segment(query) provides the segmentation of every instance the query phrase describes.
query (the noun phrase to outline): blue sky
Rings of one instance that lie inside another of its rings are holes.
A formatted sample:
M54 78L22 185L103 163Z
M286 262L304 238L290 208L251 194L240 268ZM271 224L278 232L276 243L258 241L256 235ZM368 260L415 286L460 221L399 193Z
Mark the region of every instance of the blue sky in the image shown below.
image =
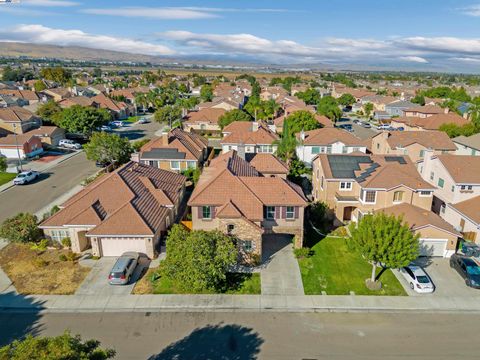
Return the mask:
M13 4L0 4L0 40L59 45L72 45L172 57L194 56L216 58L246 59L261 62L290 64L317 63L329 65L388 67L427 70L474 71L480 67L480 1L452 0L318 0L275 1L267 0L222 1L103 0L21 0Z

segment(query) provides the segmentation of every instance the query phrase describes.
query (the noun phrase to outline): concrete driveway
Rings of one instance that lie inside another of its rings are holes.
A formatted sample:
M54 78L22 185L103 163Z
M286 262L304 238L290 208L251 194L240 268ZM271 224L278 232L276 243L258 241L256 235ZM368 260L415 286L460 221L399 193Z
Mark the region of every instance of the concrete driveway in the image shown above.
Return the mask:
M435 291L431 294L419 294L410 289L409 285L402 275L397 271L393 271L404 287L407 293L411 296L441 296L445 297L452 296L478 297L480 301L480 291L466 286L463 279L455 270L450 268L449 259L439 258L419 258L415 263L423 267L425 271L430 277L435 286Z
M110 285L108 282L108 276L117 259L116 257L104 257L97 260L85 260L81 262L82 265L92 267L90 272L75 293L75 295L127 295L131 293L136 282L143 274L145 269L147 269L150 263L149 259L145 257L141 257L139 263L136 268L129 284L125 285Z

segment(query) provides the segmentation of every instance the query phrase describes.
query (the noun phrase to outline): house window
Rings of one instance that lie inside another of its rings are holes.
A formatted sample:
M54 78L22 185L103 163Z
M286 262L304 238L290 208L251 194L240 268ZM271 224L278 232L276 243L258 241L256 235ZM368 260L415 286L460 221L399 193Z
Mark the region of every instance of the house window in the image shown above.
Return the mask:
M196 167L196 162L194 161L187 161L187 167L190 169L195 169Z
M364 203L375 203L376 201L376 191L368 190L369 191L362 190L362 199Z
M233 224L228 224L227 227L227 234L230 235L231 235L231 234L235 228L235 225Z
M240 245L243 251L248 253L253 251L253 241L251 240L241 240L240 243Z
M269 219L274 219L275 217L275 207L273 206L267 206L266 209L266 218Z
M376 144L377 150L380 149L380 144L378 143Z
M352 189L352 182L340 182L340 190L343 191L348 191Z
M473 186L471 185L462 185L461 188L462 191L471 191L473 188Z
M393 201L396 202L401 202L403 200L403 196L404 192L402 191L395 191L394 194Z
M359 152L360 150L360 148L358 147L353 147L352 150L352 152Z
M295 210L293 206L287 206L286 209L286 219L294 219L295 217Z
M202 209L202 218L205 219L211 219L212 217L211 211L211 207L209 206L203 206Z
M178 161L171 161L170 164L172 170L180 170L180 162Z
M440 178L439 177L437 185L441 188L445 187L444 186L444 179Z
M431 172L430 175L430 180L434 180L434 172Z
M452 185L451 190L451 192L454 192L455 191L455 187L456 186Z
M167 216L165 220L166 229L168 229L170 225L170 218Z
M324 178L322 174L320 186L323 191L324 185Z
M51 233L51 239L54 241L61 242L62 239L70 237L69 231L67 230L52 230Z
M158 165L158 161L150 160L149 162L148 160L148 165L156 168L160 167Z
M269 145L260 145L259 148L258 147L260 153L273 153L273 146Z
M446 207L444 203L443 205L441 205L440 209L440 213L443 214L445 214L445 211Z
M348 150L349 149L345 146L343 146L342 149L342 154L347 154Z
M420 191L420 196L424 197L428 197L431 196L432 192L430 191Z
M313 146L312 149L312 154L319 154L320 152L320 147L316 146Z
M425 150L420 150L420 158L424 158L425 154Z
M328 145L326 150L327 154L331 154L332 152L332 146L330 145Z

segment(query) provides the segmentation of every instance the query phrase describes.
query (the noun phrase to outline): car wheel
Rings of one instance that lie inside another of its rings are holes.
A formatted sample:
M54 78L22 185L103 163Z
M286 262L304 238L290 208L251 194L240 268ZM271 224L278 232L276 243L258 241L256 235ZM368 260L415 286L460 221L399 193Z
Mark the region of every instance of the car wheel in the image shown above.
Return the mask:
M410 283L410 287L413 291L414 289L414 284L412 283Z

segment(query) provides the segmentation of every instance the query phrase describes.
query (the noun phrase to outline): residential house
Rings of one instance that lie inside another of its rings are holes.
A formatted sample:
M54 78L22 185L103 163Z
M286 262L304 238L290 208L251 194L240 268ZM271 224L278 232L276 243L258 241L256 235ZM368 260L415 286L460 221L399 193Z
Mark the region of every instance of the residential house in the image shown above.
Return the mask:
M6 95L11 96L11 97L16 99L20 99L23 104L28 105L39 102L40 99L36 92L28 90L6 89L0 89L0 95Z
M394 101L395 101L395 97L390 96L376 95L368 95L361 98L360 97L360 102L363 106L364 105L368 103L371 103L376 111L385 111L386 107L386 105Z
M424 106L416 106L406 109L403 110L403 116L408 117L413 117L426 118L435 115L441 114L445 114L449 113L449 109L442 109L441 107L434 105L428 105Z
M407 156L370 155L358 154L341 155L337 154L319 154L313 161L312 183L314 200L327 203L333 213L333 217L336 224L359 220L363 215L375 211L403 203L410 204L429 211L431 207L435 187L422 179L415 166Z
M377 134L372 138L371 153L376 154L403 155L408 155L411 161L415 163L422 160L428 150L432 150L434 154L455 153L456 149L455 145L445 132L432 130L425 131L397 131L391 132L385 131Z
M171 225L183 215L180 210L185 191L185 184L186 178L182 175L134 162L130 162L113 172L105 175L96 180L61 206L61 210L40 224L45 234L53 240L59 242L64 238L70 238L72 251L78 253L91 248L93 256L119 256L126 251L133 251L145 254L151 258L155 257L161 250L162 239Z
M298 144L296 148L297 157L307 165L311 166L314 158L319 154L347 154L357 152L366 153L367 149L366 142L358 138L347 131L332 127L326 127L310 131L302 132L297 135Z
M470 123L469 120L455 113L443 113L422 117L414 116L405 117L393 118L390 123L393 128L404 128L404 130L411 131L438 130L442 125L449 124L455 124L459 126L463 126Z
M425 180L436 186L432 208L435 213L439 214L449 222L448 218L444 217L445 208L447 204L456 204L470 199L480 195L480 157L476 156L438 155L434 155L429 150L425 155L423 161L418 164L419 171Z
M61 87L56 87L58 88L51 88L43 90L41 92L47 99L52 100L56 102L60 102L62 100L73 96L70 89Z
M94 101L94 99L90 97L80 96L75 96L73 97L68 98L58 101L58 105L63 108L69 108L76 105L85 106L83 107L89 106L97 108L100 107L98 103Z
M458 231L462 233L462 238L479 243L480 243L480 195L460 202L455 204L447 203L443 212L442 217L448 221Z
M189 112L184 119L183 125L185 130L191 132L191 131L204 132L220 132L221 129L218 123L220 117L226 113L226 109L210 108L205 108L201 110Z
M219 230L235 238L238 247L240 261L250 262L255 256L261 259L264 235L275 233L295 235L295 247L301 247L303 242L303 232L304 210L307 205L307 201L301 189L296 185L280 177L264 177L252 166L240 156L231 151L228 155L217 161L212 161L211 165L205 168L194 191L188 203L192 212L192 225L194 230Z
M279 101L285 97L288 96L288 91L286 90L281 86L268 86L264 88L263 88L260 94L260 99L264 101L272 100Z
M449 257L455 253L458 241L458 238L462 236L454 227L439 216L432 212L407 203L400 204L379 210L389 215L393 215L397 217L402 217L403 221L409 226L412 232L420 235L419 241L420 243L420 254L423 256Z
M43 145L58 146L60 140L65 139L65 130L61 128L54 126L42 126L35 129L30 130L27 134L31 134L38 137Z
M350 94L355 98L357 102L360 102L361 98L365 97L366 96L372 96L376 93L372 91L367 89L357 88L350 88L343 85L334 84L332 88L332 96L335 98L339 98L344 94Z
M459 136L453 139L452 140L457 148L456 155L465 155L480 156L480 133L467 137L463 136Z
M0 108L0 127L10 132L15 132L18 134L22 134L28 131L41 125L41 119L36 116L31 112L21 107L15 106L4 108Z
M243 105L243 98L241 102L235 100L218 97L220 98L215 98L210 102L206 102L198 104L197 107L199 110L203 110L208 108L221 109L228 111L236 109L241 109Z
M152 140L141 148L139 153L133 154L132 160L158 168L176 172L180 172L192 168L199 168L207 158L208 154L208 140L197 134L184 131L178 128L175 128L158 138Z
M134 106L130 106L125 103L126 102L116 101L108 97L102 93L97 95L90 99L101 108L107 109L112 115L116 119L123 119L127 118L136 114L136 110Z
M230 124L223 129L222 133L224 136L221 141L222 151L224 153L234 150L247 153L275 153L278 147L276 143L279 139L278 135L277 135L265 126L257 122L237 121Z
M0 154L8 158L14 159L19 157L23 159L26 158L30 158L38 155L42 153L43 149L42 144L40 138L34 135L35 134L26 133L24 134L20 134L15 136L15 134L9 134L3 137L0 137Z
M406 100L395 100L385 105L385 112L392 117L399 117L403 116L405 110L411 108L413 108L417 105Z

